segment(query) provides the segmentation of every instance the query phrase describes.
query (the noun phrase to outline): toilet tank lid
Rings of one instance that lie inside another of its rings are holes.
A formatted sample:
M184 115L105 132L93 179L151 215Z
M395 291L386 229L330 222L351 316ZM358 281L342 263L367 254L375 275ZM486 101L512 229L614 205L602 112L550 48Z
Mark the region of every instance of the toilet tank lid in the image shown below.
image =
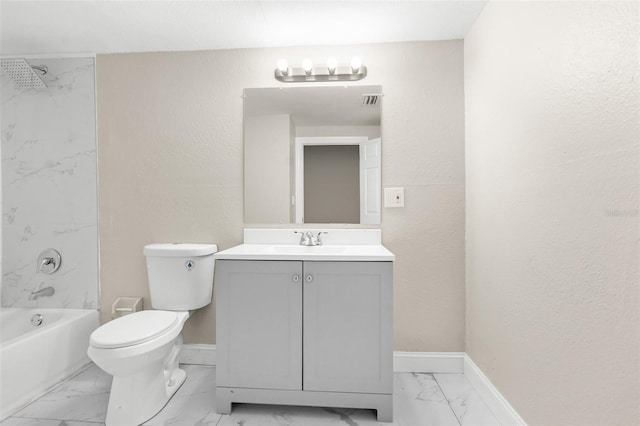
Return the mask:
M143 252L145 256L172 257L204 256L213 254L217 252L217 245L215 244L178 243L159 243L155 244L151 244L144 246Z

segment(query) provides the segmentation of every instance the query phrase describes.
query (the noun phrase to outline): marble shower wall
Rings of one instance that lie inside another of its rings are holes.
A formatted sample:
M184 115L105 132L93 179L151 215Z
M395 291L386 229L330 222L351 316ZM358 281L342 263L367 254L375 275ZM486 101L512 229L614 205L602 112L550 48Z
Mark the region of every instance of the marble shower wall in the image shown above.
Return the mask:
M48 73L42 77L48 88L15 89L11 77L2 72L1 84L2 228L2 307L98 308L98 243L97 224L95 58L49 58L45 59L27 59L31 65L47 65ZM40 252L47 248L55 248L62 256L61 268L51 276L37 271L37 259ZM52 285L56 293L52 296L29 301L29 291Z

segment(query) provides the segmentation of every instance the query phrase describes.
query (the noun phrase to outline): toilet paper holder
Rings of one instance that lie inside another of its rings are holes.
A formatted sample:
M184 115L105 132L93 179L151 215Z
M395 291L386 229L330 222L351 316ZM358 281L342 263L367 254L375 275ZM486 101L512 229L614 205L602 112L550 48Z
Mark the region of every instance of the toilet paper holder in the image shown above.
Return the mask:
M143 310L143 299L140 297L119 297L112 305L111 315L112 313L112 319L118 318L123 316L129 314Z

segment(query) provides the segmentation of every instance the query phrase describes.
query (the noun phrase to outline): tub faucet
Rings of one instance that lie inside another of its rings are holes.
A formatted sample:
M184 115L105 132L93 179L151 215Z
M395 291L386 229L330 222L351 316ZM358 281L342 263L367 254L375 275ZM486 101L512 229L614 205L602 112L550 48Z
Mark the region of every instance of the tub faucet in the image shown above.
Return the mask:
M57 271L60 267L61 263L61 257L59 252L54 249L50 248L41 252L38 257L37 264L37 273L52 274Z
M50 287L45 287L39 290L32 290L29 295L28 299L30 300L34 300L40 297L48 297L54 295L55 291L53 287L49 286Z
M48 265L52 265L55 266L55 262L54 258L50 257L44 257L40 262L39 266L39 270L42 271L44 267Z

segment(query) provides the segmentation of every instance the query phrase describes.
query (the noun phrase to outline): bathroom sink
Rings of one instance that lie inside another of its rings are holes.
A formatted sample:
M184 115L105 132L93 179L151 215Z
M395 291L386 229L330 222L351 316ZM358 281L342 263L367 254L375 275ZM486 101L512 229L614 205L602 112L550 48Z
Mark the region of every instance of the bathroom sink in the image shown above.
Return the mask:
M315 236L321 234L323 245L311 246L299 245L300 241L304 240L299 229L244 229L244 243L219 252L214 255L215 259L240 260L291 260L314 261L395 261L395 256L381 244L381 230L377 229L307 229L303 231Z
M305 246L290 244L242 244L220 252L215 255L215 259L242 260L275 260L340 261L392 261L396 257L383 246L378 244L364 245L335 245Z
M320 253L327 254L339 254L344 252L344 246L338 245L327 245L313 246L291 245L269 245L270 249L271 249L276 253L299 254L316 254Z

